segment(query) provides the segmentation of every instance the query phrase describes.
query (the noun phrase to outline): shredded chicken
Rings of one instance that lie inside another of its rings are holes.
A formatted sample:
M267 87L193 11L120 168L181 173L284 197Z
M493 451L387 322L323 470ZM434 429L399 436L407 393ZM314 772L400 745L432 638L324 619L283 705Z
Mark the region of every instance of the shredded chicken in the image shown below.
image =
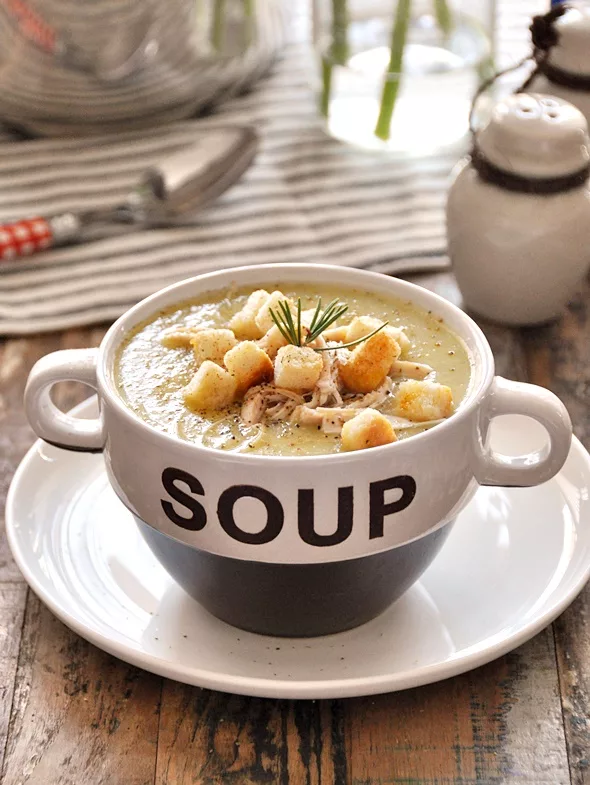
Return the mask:
M246 394L241 410L241 419L248 424L254 424L260 422L266 414L273 420L288 419L294 408L304 402L303 396L290 390L276 387L270 384L265 384L250 388Z
M313 392L313 396L307 404L309 408L315 408L319 406L324 406L331 403L337 406L342 404L342 396L339 387L339 366L340 360L336 351L322 351L323 359L323 368L319 379ZM317 345L323 348L329 346L321 336L317 340ZM334 345L334 349L337 349L337 345Z
M273 406L269 407L266 411L266 416L273 421L285 421L289 419L294 409L299 405L296 400L288 399L282 402L278 402Z
M421 380L424 379L434 371L429 365L415 362L396 360L393 364L389 374L393 377L403 377L411 379Z
M438 419L416 422L403 417L385 414L385 416L389 421L395 430L402 430L412 428L427 426L432 426L440 423L444 421L444 419Z
M244 401L241 408L241 413L240 415L243 422L247 424L254 424L259 422L262 420L266 407L265 398L261 393Z
M264 418L274 421L289 421L296 424L318 426L326 433L340 433L344 423L367 408L378 406L385 401L392 391L393 381L388 377L377 390L362 396L350 396L343 398L338 385L338 359L333 352L324 352L324 369L309 401L300 394L284 388L278 388L271 384L266 384L251 388L246 394L241 411L241 419L248 424L260 423ZM337 405L325 406L333 402Z
M296 424L316 426L320 428L326 433L340 434L343 424L359 414L361 410L339 407L322 407L312 408L305 404L296 407L291 416L291 422Z
M386 400L392 394L393 388L393 383L390 377L386 377L382 384L376 389L371 392L361 396L352 396L344 399L344 407L355 409L376 408Z
M244 422L251 425L266 419L272 421L288 421L294 424L317 427L327 434L340 434L345 423L367 409L380 407L394 392L395 381L388 375L378 388L364 395L343 394L339 374L340 365L346 362L348 352L332 342L328 343L321 336L313 342L313 347L334 349L322 352L323 365L320 377L313 391L304 395L285 388L276 387L272 384L264 384L253 387L246 393L241 410L241 417ZM397 360L390 374L396 378L418 376L423 378L433 371L428 365ZM397 429L415 427L416 423L401 417L388 417Z

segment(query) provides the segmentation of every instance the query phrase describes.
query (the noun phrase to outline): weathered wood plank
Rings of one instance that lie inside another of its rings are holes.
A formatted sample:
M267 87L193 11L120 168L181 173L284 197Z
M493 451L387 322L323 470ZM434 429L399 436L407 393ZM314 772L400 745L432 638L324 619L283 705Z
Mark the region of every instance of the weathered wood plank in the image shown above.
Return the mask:
M587 284L579 296L570 306L559 322L544 327L524 330L523 334L528 366L529 377L532 382L543 385L557 394L565 403L572 419L575 433L588 448L590 446L590 285Z
M126 785L153 785L157 745L159 701L161 688L160 679L123 663L95 648L62 625L31 592L28 599L3 773L0 781L5 785Z
M279 783L283 785L315 785L344 782L345 768L340 706L338 702L320 701L303 701L299 702L252 699L196 689L165 681L162 695L156 785L194 785Z
M590 287L587 283L559 322L543 328L524 331L530 379L551 389L564 401L571 415L575 432L586 446L590 448ZM590 590L588 586L573 604L555 623L557 655L570 764L572 785L590 785Z
M568 610L554 623L565 729L571 773L571 785L589 785L590 781L590 626L588 617L590 605L590 591L587 587Z
M15 679L27 589L23 582L17 583L0 583L0 772L2 767L8 732L8 727L13 696Z
M350 785L415 785L570 785L555 664L552 631L548 629L520 649L480 669L448 681L401 693L353 700L345 703L347 755Z

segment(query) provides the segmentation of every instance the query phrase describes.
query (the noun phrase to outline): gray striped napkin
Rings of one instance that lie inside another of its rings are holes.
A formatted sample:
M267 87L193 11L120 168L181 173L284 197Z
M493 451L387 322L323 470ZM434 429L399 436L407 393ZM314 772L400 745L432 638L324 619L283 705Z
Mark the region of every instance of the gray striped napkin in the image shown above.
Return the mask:
M3 263L0 270L0 334L24 334L89 324L115 318L140 299L166 285L198 273L245 264L307 261L353 266L395 274L446 267L443 209L449 174L457 156L444 156L417 164L402 163L350 150L324 135L317 115L314 96L309 86L311 60L306 42L296 41L286 48L283 58L252 93L225 102L214 116L191 122L179 122L161 129L85 139L17 141L4 134L0 143L0 221L73 210L107 207L121 201L146 167L193 140L200 130L233 123L252 123L262 134L261 152L246 177L214 205L177 228L121 234L33 256L30 260ZM499 60L515 60L526 50L528 18L544 5L537 0L515 3L507 0L499 6Z

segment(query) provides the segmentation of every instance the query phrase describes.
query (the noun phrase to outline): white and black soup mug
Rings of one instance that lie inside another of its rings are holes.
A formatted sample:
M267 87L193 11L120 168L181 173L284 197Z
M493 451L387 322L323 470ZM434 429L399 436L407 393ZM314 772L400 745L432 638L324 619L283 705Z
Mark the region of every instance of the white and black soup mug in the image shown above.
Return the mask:
M374 273L338 267L338 285L410 301L438 316L466 344L472 366L469 390L453 415L444 422L411 438L373 449L331 455L286 457L226 452L204 447L158 431L135 415L117 393L114 364L118 347L135 327L166 307L235 285L257 288L274 283L334 284L335 267L299 264L247 267L203 275L164 289L130 309L111 327L98 349L62 350L42 358L32 369L25 392L26 412L35 431L43 440L68 450L103 451L109 479L117 496L133 515L147 544L176 581L210 612L228 623L256 632L290 636L313 636L341 631L364 623L384 610L419 578L443 545L457 515L480 485L531 486L546 482L561 469L571 443L571 423L564 405L547 389L494 377L493 354L481 330L465 313L433 293L412 284ZM545 448L516 458L498 454L488 446L490 420L501 414L523 414L541 423L549 436ZM51 386L66 379L81 382L97 391L100 415L94 420L83 420L59 411L50 398Z

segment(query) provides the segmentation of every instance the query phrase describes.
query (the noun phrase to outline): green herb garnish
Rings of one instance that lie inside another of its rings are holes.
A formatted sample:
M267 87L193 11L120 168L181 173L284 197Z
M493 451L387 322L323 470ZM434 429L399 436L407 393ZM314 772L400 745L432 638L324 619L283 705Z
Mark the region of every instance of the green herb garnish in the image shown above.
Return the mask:
M296 319L295 321L287 300L280 301L276 312L270 307L269 312L275 324L283 336L290 344L301 347L309 346L315 340L348 310L348 306L337 299L332 300L322 311L322 302L320 297L308 330L303 334L301 318L302 307L301 298L297 298ZM367 340L384 328L389 322L385 322L368 334L354 341L334 347L310 347L317 351L325 351L336 348L349 348Z

